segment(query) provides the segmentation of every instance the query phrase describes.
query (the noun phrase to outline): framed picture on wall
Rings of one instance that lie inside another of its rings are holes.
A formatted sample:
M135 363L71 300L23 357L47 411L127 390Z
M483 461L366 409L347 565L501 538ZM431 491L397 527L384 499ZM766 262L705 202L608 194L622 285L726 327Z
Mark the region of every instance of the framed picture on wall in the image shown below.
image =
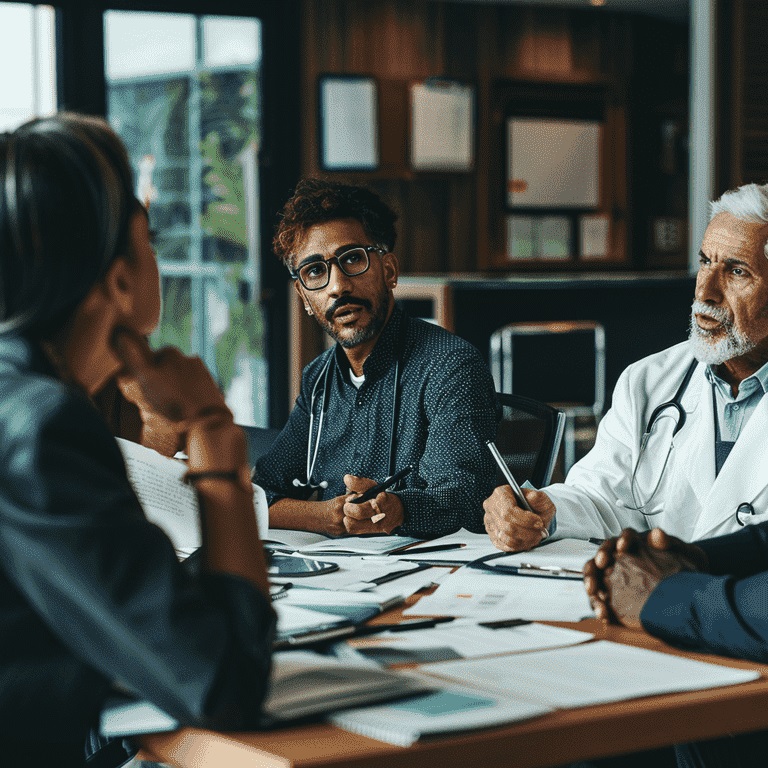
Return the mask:
M507 121L507 182L506 197L508 208L518 207L560 209L597 209L600 204L600 165L602 124L598 121L545 118L509 117Z
M318 78L319 133L320 167L327 171L373 171L379 167L378 91L376 80L371 77L348 75L323 75Z
M413 169L418 171L469 172L474 168L474 86L456 81L432 78L420 83L410 85L410 162Z

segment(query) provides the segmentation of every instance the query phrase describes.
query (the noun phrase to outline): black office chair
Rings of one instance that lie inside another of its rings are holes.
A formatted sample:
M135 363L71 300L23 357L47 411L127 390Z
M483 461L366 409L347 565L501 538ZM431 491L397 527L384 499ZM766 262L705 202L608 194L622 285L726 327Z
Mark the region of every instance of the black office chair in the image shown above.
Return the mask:
M520 395L505 393L496 393L497 401L502 411L502 417L497 430L496 444L516 480L521 484L527 480L538 489L550 482L560 446L562 441L565 423L565 413L542 402ZM505 483L504 479L499 472L499 484Z
M252 469L257 460L270 449L281 430L280 429L259 427L248 425L239 425L245 433L248 446L249 463Z

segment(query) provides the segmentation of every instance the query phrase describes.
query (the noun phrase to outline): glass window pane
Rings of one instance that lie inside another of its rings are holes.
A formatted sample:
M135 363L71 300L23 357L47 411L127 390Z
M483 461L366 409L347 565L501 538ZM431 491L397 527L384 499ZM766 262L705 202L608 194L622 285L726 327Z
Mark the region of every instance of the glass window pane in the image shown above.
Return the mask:
M188 354L192 352L192 319L191 282L190 278L162 277L161 282L162 312L160 325L153 335L151 341L155 347L170 345L177 347Z
M109 11L105 15L105 34L108 41L105 52L107 78L111 80L160 74L190 71L195 67L196 27L195 19L192 15Z
M203 22L203 55L205 67L226 67L238 65L252 65L257 63L261 60L260 39L260 26L257 20L223 17L204 17Z
M0 2L0 71L6 74L0 78L0 130L11 130L32 117L50 114L56 110L54 10L50 7Z
M110 12L105 15L108 79L108 117L126 143L137 177L137 196L150 202L149 212L163 284L164 304L160 328L153 337L153 344L173 344L201 356L217 379L239 423L265 425L267 420L267 386L259 276L260 257L258 163L261 121L260 26L258 19L122 12ZM166 59L156 19L176 36L174 60ZM163 48L163 68L150 69L135 59L153 55L151 46ZM193 51L183 69L181 51ZM151 38L141 38L145 29L154 28Z

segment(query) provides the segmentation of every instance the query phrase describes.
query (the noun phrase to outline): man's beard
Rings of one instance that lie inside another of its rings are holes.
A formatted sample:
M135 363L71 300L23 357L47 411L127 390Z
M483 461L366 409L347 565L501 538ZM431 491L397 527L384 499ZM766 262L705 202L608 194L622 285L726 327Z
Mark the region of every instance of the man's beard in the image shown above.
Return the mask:
M752 351L758 345L754 341L737 330L729 313L725 309L714 307L695 300L692 305L689 333L689 344L694 357L701 362L716 366L734 358L745 355ZM712 330L703 329L696 324L695 314L701 314L709 317L720 323L720 327ZM712 341L717 336L721 336L718 340Z
M324 316L317 316L322 329L345 349L351 349L376 337L381 331L386 323L388 308L389 293L384 290L378 298L378 305L368 324L358 328L350 335L341 335L336 332L333 326L333 315L340 308L348 304L359 305L371 311L373 307L372 302L366 299L349 296L340 297L326 312Z

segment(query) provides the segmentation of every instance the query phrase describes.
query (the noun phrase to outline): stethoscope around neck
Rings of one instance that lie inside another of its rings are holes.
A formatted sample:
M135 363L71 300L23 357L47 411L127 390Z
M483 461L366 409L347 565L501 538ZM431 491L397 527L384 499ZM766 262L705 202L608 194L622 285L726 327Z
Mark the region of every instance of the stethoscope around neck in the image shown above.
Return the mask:
M686 412L682 405L682 400L694 373L698 365L698 361L694 359L689 366L673 398L658 405L651 414L641 438L639 453L634 465L630 482L630 490L632 497L633 505L624 503L623 506L632 510L641 512L645 517L652 517L661 513L661 509L655 512L646 512L645 510L651 503L659 489L670 458L675 436L683 427L686 421ZM659 419L671 409L677 412L677 420L672 432L669 448L656 484L645 502L638 502L638 493L636 493L637 477L638 470L645 454L650 436Z
M663 509L653 512L646 512L645 509L652 501L659 489L670 458L675 436L684 426L686 419L686 412L682 405L682 400L693 375L698 365L698 361L694 360L687 370L672 400L662 403L653 410L641 439L640 450L632 472L630 487L634 506L624 503L624 507L640 512L646 517L652 517L661 513ZM677 421L673 429L670 444L659 478L650 495L644 503L638 503L636 489L636 476L652 431L656 423L670 408L677 412ZM754 506L748 502L743 502L737 506L735 517L738 525L742 527L748 524L749 518L755 514Z
M313 477L320 447L322 431L326 413L329 394L329 382L332 371L335 352L331 352L323 368L314 383L310 399L310 414L306 461L306 482L297 477L292 480L293 487L308 488L312 490L327 489L329 484L327 480L314 482ZM396 351L392 398L392 412L391 417L387 471L385 476L391 476L394 472L395 435L399 406L399 398L400 358L399 351ZM317 430L313 440L316 405L318 398L320 402L320 413L317 422Z

